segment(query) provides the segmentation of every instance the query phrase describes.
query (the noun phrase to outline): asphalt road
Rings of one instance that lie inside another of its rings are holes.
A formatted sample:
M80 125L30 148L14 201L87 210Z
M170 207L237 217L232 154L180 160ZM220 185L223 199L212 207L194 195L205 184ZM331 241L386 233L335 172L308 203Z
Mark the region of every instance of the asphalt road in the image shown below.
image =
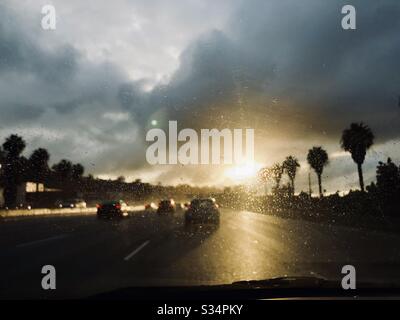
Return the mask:
M333 279L340 279L342 265L351 264L356 267L358 281L380 281L400 283L400 235L304 222L296 220L286 220L244 211L225 210L221 211L221 222L219 227L203 225L185 228L183 221L183 211L172 217L159 216L154 212L132 212L131 217L118 221L100 221L94 216L23 217L0 221L0 299L17 298L81 298L123 287L135 286L204 285L231 283L235 281L263 279L282 276L318 276ZM41 285L41 268L45 265L53 265L56 269L56 290L42 290Z

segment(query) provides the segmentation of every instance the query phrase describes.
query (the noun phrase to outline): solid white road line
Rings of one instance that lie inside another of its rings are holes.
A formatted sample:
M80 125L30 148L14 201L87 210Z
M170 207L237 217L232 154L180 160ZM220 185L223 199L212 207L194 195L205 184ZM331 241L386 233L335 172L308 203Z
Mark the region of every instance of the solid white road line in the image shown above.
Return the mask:
M130 260L133 256L143 249L143 248L151 241L147 240L138 247L132 252L123 259L126 261Z
M65 234L61 234L61 235L56 236L43 239L33 241L25 243L20 244L15 247L20 248L35 245L45 243L51 241L62 239L67 237L69 235Z

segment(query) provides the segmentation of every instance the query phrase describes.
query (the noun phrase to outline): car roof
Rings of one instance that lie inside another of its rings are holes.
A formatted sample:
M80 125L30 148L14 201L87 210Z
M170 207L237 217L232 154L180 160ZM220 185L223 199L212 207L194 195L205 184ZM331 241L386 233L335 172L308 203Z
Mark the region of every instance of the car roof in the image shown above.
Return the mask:
M124 201L122 200L113 200L111 201L106 201L102 202L103 205L110 204L120 203L124 203Z
M195 199L191 201L191 205L195 207L204 205L208 205L209 206L214 205L214 201L211 199Z
M214 202L213 199L209 198L197 198L192 200L193 204L195 202Z

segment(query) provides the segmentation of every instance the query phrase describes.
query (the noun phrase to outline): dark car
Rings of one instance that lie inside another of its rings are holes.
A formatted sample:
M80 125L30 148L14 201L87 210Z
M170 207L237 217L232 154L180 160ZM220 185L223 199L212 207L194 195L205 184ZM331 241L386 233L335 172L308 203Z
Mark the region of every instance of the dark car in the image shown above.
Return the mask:
M68 199L66 200L57 200L55 204L56 207L59 208L76 208L83 209L87 207L87 205L85 201L81 199Z
M192 200L185 214L185 223L208 223L219 224L220 218L220 213L217 205L214 199L210 198L204 199L196 199Z
M176 208L175 203L173 199L167 199L169 200L164 200L160 201L158 206L157 213L160 214L172 214L175 212Z
M118 200L116 201L112 201L104 202L100 204L97 205L97 217L100 218L118 218L127 217L128 215L128 208L127 204L123 201L122 200Z

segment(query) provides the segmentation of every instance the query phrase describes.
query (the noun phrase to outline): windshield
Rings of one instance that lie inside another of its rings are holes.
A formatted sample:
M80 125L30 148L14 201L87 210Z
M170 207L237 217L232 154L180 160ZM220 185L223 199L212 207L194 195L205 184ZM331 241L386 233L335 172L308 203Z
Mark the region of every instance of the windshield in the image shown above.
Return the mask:
M364 0L345 5L343 1L289 0L155 1L101 1L91 2L54 0L50 2L1 0L0 11L0 298L81 298L123 288L228 285L234 282L289 277L311 277L332 280L345 292L363 284L378 289L390 285L400 288L400 4L399 0Z

